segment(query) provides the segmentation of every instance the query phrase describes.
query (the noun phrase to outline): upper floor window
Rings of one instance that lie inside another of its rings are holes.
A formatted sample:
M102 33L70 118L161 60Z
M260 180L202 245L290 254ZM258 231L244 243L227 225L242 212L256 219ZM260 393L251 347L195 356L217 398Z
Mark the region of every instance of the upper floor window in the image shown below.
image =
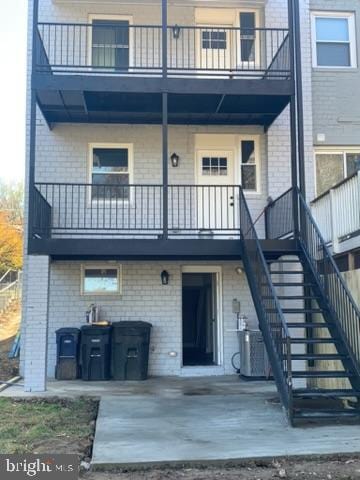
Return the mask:
M241 62L255 62L255 57L256 21L256 12L239 12L240 32L240 57Z
M116 16L113 17L91 16L92 28L91 55L91 65L94 67L104 68L125 69L129 69L130 53L130 21L126 19L122 19Z
M356 67L356 43L354 13L314 12L312 15L312 33L313 67L333 67L337 68L342 67Z
M259 171L259 158L258 154L257 143L253 137L248 139L242 139L240 142L240 182L244 191L251 192L259 192L259 177L258 179Z
M92 186L91 195L92 199L101 200L111 199L129 200L130 194L129 184L131 183L132 167L132 145L90 144L91 182Z
M315 156L316 162L316 185L317 195L320 195L331 188L335 185L353 174L358 170L360 170L360 150L355 150L349 149L347 150L339 150L317 151Z

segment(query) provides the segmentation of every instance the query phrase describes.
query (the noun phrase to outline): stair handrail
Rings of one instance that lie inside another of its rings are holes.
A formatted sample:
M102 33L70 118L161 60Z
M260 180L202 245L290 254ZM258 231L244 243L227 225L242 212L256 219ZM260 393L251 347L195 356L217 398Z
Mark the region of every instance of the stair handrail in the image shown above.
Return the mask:
M325 293L331 301L330 305L338 318L340 326L344 333L346 342L351 349L353 359L360 375L360 311L345 281L340 272L315 220L312 215L311 211L299 189L296 189L299 200L300 218L299 240L314 269L317 279L324 288ZM309 238L314 232L316 235L316 242L311 245ZM333 300L332 296L335 283L337 290L337 298ZM346 312L339 311L343 302L346 302ZM323 258L316 257L319 253L322 254ZM321 262L322 264L322 273L321 270Z
M0 280L0 284L4 282L3 281L7 276L9 273L13 272L18 273L18 270L11 268L10 268L1 276Z
M272 366L273 373L278 389L282 403L287 412L291 424L292 422L292 380L291 357L291 339L288 327L282 311L260 243L242 188L239 188L240 216L240 234L243 252L242 257L248 276L249 285L253 296L256 300L255 305L259 319L259 323L265 342ZM267 300L264 297L263 290L266 285ZM272 320L271 315L276 316L276 323ZM261 269L261 273L256 271L256 266ZM272 312L269 312L269 303L271 307Z

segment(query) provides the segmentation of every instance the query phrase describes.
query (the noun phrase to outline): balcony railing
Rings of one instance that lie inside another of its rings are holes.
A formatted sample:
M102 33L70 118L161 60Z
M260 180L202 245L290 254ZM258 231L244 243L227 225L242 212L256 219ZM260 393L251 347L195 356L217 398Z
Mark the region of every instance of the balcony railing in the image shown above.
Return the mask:
M286 79L290 78L290 58L288 29L211 27L180 26L176 25L167 27L167 66L162 63L162 27L155 25L131 25L106 22L99 24L64 23L39 23L37 35L36 66L37 71L42 72L96 75L100 74L162 76L164 69L169 77L197 76L234 78L241 77Z
M325 240L328 244L332 244L334 253L339 253L339 244L344 241L359 235L359 240L358 244L360 245L360 171L358 171L318 197L311 204L311 211Z
M34 190L32 238L88 238L101 236L118 238L125 237L157 238L163 236L165 223L170 237L210 238L214 236L221 238L239 238L239 197L240 187L232 185L170 185L166 188L162 185L115 185L93 184L37 183ZM163 206L164 194L167 194L168 214L164 223Z

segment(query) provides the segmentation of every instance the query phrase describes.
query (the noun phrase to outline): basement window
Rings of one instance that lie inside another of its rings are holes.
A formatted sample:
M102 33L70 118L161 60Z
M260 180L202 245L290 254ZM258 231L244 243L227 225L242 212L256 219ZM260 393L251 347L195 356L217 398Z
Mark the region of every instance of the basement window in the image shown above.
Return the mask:
M121 265L112 266L106 265L98 266L90 266L82 265L81 270L81 295L117 295L121 294Z

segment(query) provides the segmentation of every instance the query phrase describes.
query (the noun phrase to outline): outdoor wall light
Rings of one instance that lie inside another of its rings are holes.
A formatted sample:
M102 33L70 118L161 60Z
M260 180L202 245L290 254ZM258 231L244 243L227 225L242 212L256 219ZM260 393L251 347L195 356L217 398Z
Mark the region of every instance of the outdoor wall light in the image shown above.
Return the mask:
M171 156L171 158L170 156L172 166L175 168L179 166L179 162L180 158L179 155L174 152Z
M161 279L162 285L168 285L169 283L169 273L165 270L161 272Z
M242 275L243 271L243 270L241 266L239 266L235 268L235 270L238 275Z
M172 29L173 34L173 38L177 40L180 36L181 28L176 24Z

